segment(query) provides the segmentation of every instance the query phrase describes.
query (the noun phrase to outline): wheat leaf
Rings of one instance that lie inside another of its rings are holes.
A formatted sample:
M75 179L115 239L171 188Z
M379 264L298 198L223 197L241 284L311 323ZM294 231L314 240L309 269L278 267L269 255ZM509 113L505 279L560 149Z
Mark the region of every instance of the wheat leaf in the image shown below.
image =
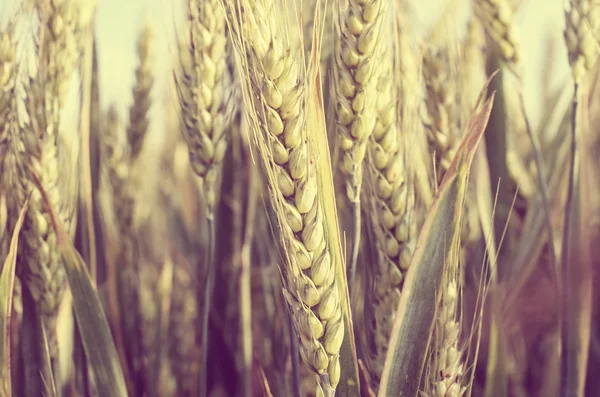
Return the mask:
M100 298L84 261L75 248L51 204L46 192L38 178L32 173L34 183L39 190L49 213L52 227L56 235L57 247L61 255L67 278L73 297L73 308L85 353L95 378L98 393L102 396L120 397L128 395L122 370L107 318L104 312Z
M417 395L420 387L435 317L436 295L439 289L443 269L451 249L450 242L455 240L460 229L463 202L470 168L478 145L486 127L493 106L493 93L480 110L472 116L463 139L455 157L443 180L423 226L405 282L394 325L378 394L379 397L394 396L403 396L412 397ZM474 109L480 109L479 104Z
M12 302L15 277L15 270L17 257L18 243L20 232L29 203L29 199L27 199L22 208L12 234L9 250L5 259L0 276L0 322L0 357L1 361L0 372L0 395L12 396L11 373L11 345L10 330L12 311Z
M561 396L584 396L591 329L592 299L592 271L590 254L591 242L590 233L589 184L589 146L585 144L589 127L587 120L587 103L585 96L579 95L577 86L574 95L572 118L571 158L568 197L565 210L566 215L563 238L561 283L563 290L561 321L562 346L561 367Z

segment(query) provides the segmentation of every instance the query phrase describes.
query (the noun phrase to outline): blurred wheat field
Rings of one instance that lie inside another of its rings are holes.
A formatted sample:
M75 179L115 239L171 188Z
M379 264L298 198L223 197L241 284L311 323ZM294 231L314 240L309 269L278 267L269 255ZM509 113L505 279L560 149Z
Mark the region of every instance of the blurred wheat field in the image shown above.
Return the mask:
M598 154L600 1L594 0L198 0L118 2L114 0L9 0L0 4L0 254L0 396L429 396L600 396L596 374L600 368L600 343L597 284L600 190Z

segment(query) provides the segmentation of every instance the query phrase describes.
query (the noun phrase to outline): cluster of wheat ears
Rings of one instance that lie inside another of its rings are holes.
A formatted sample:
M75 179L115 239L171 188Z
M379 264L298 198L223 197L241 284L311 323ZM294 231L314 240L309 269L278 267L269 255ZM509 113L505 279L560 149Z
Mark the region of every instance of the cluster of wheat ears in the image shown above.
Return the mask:
M529 121L521 90L523 54L514 17L525 0L447 0L430 27L416 26L413 0L185 0L185 23L178 27L172 58L164 120L153 117L157 32L148 24L140 31L131 106L124 121L118 107L102 108L95 29L96 3L92 0L26 0L0 30L0 397L79 396L296 396L426 396L430 397L599 396L600 320L595 290L600 217L600 128L600 91L596 61L600 48L600 0L571 0L564 7L563 44L572 73L563 95L545 100L549 109L535 129ZM78 84L76 128L65 121L65 105L72 82ZM148 137L150 126L159 123L163 141L157 148Z

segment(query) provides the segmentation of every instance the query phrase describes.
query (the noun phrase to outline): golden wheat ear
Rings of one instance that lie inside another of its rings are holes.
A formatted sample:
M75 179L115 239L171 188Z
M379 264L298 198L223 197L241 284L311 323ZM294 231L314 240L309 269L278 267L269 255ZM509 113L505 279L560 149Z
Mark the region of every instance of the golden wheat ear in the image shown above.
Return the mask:
M284 294L292 315L292 320L299 342L300 355L308 367L319 376L318 395L332 396L341 376L340 349L345 333L341 291L336 274L341 265L332 259L334 249L327 238L328 221L333 215L330 207L324 206L317 168L321 161L317 154L314 136L325 137L324 125L312 118L310 96L317 93L305 88L311 86L292 53L287 32L276 19L270 18L270 10L278 10L276 1L262 0L257 2L242 1L241 10L233 3L226 3L233 36L239 38L236 48L240 49L241 67L244 74L244 98L252 134L267 176L267 184L278 223L284 260L281 266L284 284ZM318 73L318 62L311 62L310 73Z

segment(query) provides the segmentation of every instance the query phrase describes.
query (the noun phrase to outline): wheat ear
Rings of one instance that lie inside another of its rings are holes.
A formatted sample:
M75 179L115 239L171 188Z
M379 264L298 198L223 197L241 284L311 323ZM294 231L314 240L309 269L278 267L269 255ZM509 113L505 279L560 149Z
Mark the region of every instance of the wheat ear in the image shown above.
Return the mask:
M438 48L428 47L424 53L423 67L424 79L427 93L426 102L429 118L426 122L430 143L436 156L437 178L438 184L448 168L457 148L459 120L456 90L457 77L455 68L452 66L456 60L452 59L449 49L444 47Z
M135 72L135 83L133 89L133 102L129 112L129 124L127 129L127 133L130 149L130 155L133 162L139 157L149 125L148 112L152 102L151 95L153 80L151 54L153 35L151 28L147 25L142 29L137 42L137 52L139 64Z
M326 225L318 187L315 151L308 143L307 96L298 63L292 55L286 30L270 14L276 7L274 0L260 0L225 3L232 17L232 33L239 41L242 69L246 78L245 102L268 178L268 184L279 225L279 232L286 256L282 269L285 296L292 314L292 320L299 339L300 354L307 365L320 376L319 393L332 396L340 378L339 350L345 333L338 287L335 282L335 268L325 236Z
M474 0L474 9L476 14L481 21L486 32L490 37L497 48L504 61L510 63L518 63L521 57L520 46L517 29L513 21L513 11L511 5L510 0Z
M30 96L27 104L31 119L31 128L24 128L21 133L27 158L28 177L27 190L32 191L29 207L24 224L18 259L18 265L26 285L30 291L47 332L50 357L56 372L55 362L58 358L58 348L56 334L56 321L58 309L64 293L66 282L62 260L56 246L56 237L50 225L49 216L40 192L33 181L40 180L52 206L58 213L67 230L72 231L75 209L74 204L77 191L65 191L59 177L65 181L75 177L75 170L71 168L69 162L60 162L59 144L60 112L64 103L69 82L78 61L76 41L79 26L77 17L78 9L72 1L49 2L44 9L40 10L42 27L41 32L42 41L39 50L39 69L30 86Z
M396 32L394 22L385 20L390 24L383 25L382 36L393 37L398 34L396 42L390 40L380 47L379 67L375 74L377 81L376 125L368 142L368 166L371 183L372 226L375 233L378 256L374 269L373 314L374 353L372 359L373 382L377 383L381 375L391 329L393 316L399 301L404 272L408 267L411 259L413 239L416 233L416 225L414 221L415 189L412 183L407 166L406 145L409 141L408 136L412 134L409 117L403 120L402 116L412 105L400 99L411 94L401 92L410 88L405 79L418 70L411 67L415 65L411 58L416 57L409 49L409 39L406 32Z
M576 84L580 84L587 73L593 66L598 58L599 48L598 42L596 39L600 29L600 16L598 16L598 11L600 7L600 2L596 0L571 0L570 4L570 8L566 13L566 28L564 34L568 52L570 66L572 70L573 78Z
M351 286L354 277L360 241L361 225L361 213L360 198L363 175L363 162L366 152L367 142L375 127L376 117L376 90L377 80L374 76L377 65L381 58L376 56L378 43L389 41L390 37L381 34L384 17L388 3L382 0L341 0L334 3L334 46L332 80L334 88L333 99L335 106L335 135L342 153L341 168L346 177L345 186L347 195L354 208L354 234L352 244L352 252L349 262L349 282Z
M446 279L443 285L441 300L437 315L438 338L435 352L432 388L431 397L461 397L465 393L467 388L463 383L464 366L458 344L460 327L457 315L459 286L456 278L449 274Z
M460 54L452 49L452 43L443 43L437 46L427 46L424 52L423 67L424 80L427 94L425 102L427 110L427 116L424 122L428 131L430 146L435 154L437 170L437 183L441 182L453 159L460 142L461 116L470 112L475 104L475 100L467 94L472 91L479 92L485 80L470 90L466 89L460 92L465 94L457 95L457 89L461 83L459 73L456 66L462 61L462 68L469 71L469 75L464 77L472 80L471 85L477 84L477 77L484 71L475 69L483 66L479 61L481 56L477 57L477 42L471 42L478 37L471 37L478 32L472 30L478 27L471 24L466 40L466 45L463 50L466 54L460 59ZM462 225L462 243L475 242L480 237L479 220L475 201L470 196L466 199L465 210L465 221Z
M13 29L9 25L4 31L0 32L0 146L0 187L1 191L0 198L0 254L6 255L8 248L8 241L10 237L11 223L10 214L14 213L16 206L12 205L12 194L5 194L18 185L19 178L14 176L17 163L15 153L11 146L16 126L18 131L17 118L14 96L14 84L17 76L16 65L16 59L12 37Z
M189 23L189 48L181 50L180 73L176 80L183 124L183 135L188 145L190 161L194 171L203 180L209 218L213 216L216 194L215 190L219 171L225 155L228 140L226 130L231 120L232 94L233 88L227 62L229 50L225 19L222 8L216 0L201 1L197 0L188 0Z
M207 209L206 214L209 231L208 256L208 269L205 279L204 287L202 329L202 350L200 368L200 394L206 393L206 381L208 342L208 317L210 310L216 269L214 263L215 233L214 209L216 202L216 191L219 172L226 152L228 139L226 131L232 117L233 99L233 89L228 63L229 45L224 12L218 0L201 1L197 0L188 0L189 23L189 51L182 51L180 75L176 81L184 128L183 135L188 145L190 162L195 173L202 179Z

